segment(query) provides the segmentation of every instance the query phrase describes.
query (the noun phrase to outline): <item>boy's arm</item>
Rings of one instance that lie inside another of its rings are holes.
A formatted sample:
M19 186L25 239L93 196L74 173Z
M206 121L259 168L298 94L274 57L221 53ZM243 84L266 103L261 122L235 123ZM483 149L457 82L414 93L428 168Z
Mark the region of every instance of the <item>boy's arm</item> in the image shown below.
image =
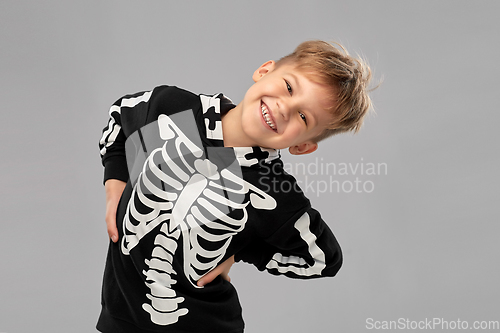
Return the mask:
M116 243L118 239L118 232L116 224L116 219L117 207L124 189L127 183L117 179L109 179L105 182L106 202L106 212L105 219L107 227L107 231L109 236L112 241Z
M104 169L104 181L106 197L106 211L105 218L108 235L115 244L118 240L118 232L116 224L116 219L117 207L129 176L128 173L125 150L125 144L126 138L123 132L121 121L121 102L123 98L121 98L112 105L109 110L109 119L107 125L103 130L99 144L101 159Z
M117 207L129 176L125 147L126 137L123 127L123 111L127 110L132 119L141 119L136 114L145 113L145 103L140 102L146 102L150 92L140 92L135 94L125 96L117 100L109 109L109 119L107 125L103 130L99 145L101 158L104 169L104 180L106 196L106 212L105 219L107 226L108 235L113 242L117 242L118 238L118 233L116 225L116 219ZM134 127L133 123L128 126L130 131ZM136 126L141 126L140 122L136 121Z
M99 142L100 153L104 169L104 183L109 179L116 179L127 182L129 177L125 148L126 136L123 127L123 122L128 122L123 116L124 111L130 115L128 130L131 134L136 128L140 128L143 124L136 120L141 118L141 114L146 114L146 108L145 103L150 93L148 92L141 92L136 94L124 96L118 100L110 107L108 124L103 130L101 138Z
M270 236L263 240L255 246L248 246L243 250L237 253L235 257L236 261L242 260L253 264L261 271L265 269L272 274L277 275L281 274L293 278L305 279L336 275L342 264L342 253L335 236L316 210L310 208L296 219L291 219Z

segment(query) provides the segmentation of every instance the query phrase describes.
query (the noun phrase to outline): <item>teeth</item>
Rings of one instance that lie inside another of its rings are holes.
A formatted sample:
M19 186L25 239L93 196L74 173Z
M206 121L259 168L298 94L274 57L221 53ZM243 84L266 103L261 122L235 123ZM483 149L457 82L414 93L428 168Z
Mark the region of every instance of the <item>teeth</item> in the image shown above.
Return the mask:
M262 103L261 105L261 109L263 117L267 124L274 130L276 129L276 127L272 121L270 116L266 108Z

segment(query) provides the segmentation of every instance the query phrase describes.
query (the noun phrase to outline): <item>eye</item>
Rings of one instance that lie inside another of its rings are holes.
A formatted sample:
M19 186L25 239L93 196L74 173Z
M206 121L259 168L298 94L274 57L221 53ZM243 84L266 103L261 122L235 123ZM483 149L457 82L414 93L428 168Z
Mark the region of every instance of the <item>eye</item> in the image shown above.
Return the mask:
M290 84L285 80L286 86L287 89L290 95L292 95L292 88Z
M305 123L307 126L307 121L306 117L303 113L299 112L299 115Z

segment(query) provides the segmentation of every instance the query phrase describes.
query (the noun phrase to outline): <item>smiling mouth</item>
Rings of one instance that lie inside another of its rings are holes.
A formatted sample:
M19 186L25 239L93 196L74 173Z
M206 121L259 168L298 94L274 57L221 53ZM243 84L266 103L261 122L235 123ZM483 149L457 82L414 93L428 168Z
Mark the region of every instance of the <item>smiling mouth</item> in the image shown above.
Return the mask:
M268 110L266 105L262 102L261 103L261 110L263 118L266 123L273 131L277 132L277 127L275 123L274 123L269 111Z

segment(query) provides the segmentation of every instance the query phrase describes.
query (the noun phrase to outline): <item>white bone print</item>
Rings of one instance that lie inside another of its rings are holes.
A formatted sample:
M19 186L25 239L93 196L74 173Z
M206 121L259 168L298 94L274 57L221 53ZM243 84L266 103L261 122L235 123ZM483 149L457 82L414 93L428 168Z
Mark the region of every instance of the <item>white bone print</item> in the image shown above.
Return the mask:
M177 283L176 276L181 272L175 272L172 265L176 251L182 250L184 256L183 273L193 287L197 288L196 281L218 264L224 256L233 236L244 228L247 220L247 204L259 209L274 209L277 205L273 198L253 185L243 180L239 166L236 161L226 167L221 167L204 156L204 151L185 135L167 115L161 115L158 120L159 135L164 142L162 147L154 149L146 159L133 190L124 219L124 235L121 245L122 252L127 255L139 244L142 238L158 226L159 231L155 238L151 259L145 261L147 268L143 272L149 292L146 296L151 302L143 304L143 309L150 314L151 321L159 325L169 325L178 321L179 317L188 314L189 310L181 306L185 299L178 296L172 286ZM227 215L236 210L236 214Z

